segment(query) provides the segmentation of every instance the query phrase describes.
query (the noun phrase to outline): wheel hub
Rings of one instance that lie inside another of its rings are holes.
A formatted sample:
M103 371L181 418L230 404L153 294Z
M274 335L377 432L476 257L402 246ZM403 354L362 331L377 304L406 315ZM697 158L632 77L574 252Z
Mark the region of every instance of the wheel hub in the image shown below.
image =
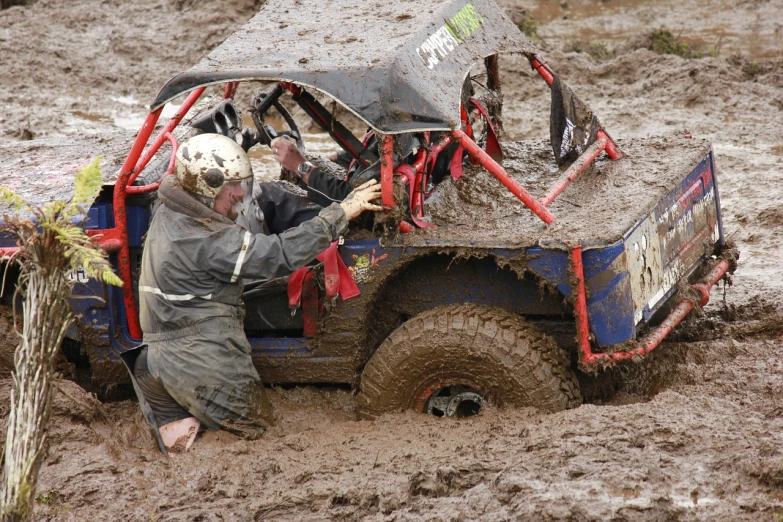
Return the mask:
M469 387L460 385L441 388L432 393L425 406L426 413L440 417L451 417L462 418L471 416L477 414L485 403L485 399L481 394Z

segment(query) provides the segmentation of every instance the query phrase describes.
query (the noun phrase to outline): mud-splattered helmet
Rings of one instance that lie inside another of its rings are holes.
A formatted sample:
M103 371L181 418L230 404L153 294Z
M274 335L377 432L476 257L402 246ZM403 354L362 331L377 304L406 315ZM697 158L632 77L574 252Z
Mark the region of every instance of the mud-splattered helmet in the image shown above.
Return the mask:
M214 199L225 183L252 179L252 171L248 157L242 147L229 138L219 134L211 134L207 133L194 136L181 144L176 155L175 175L185 190L191 193Z

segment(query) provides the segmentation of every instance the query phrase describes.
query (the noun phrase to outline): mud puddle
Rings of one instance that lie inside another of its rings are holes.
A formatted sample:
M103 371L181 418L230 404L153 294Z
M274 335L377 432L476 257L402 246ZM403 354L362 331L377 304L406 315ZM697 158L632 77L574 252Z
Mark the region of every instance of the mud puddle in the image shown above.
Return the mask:
M772 2L762 0L736 3L725 1L695 7L690 3L664 2L652 3L641 0L614 0L598 2L587 0L543 0L539 2L522 2L527 17L539 24L539 36L548 43L564 44L579 41L596 45L614 47L640 35L639 29L646 26L649 31L667 30L687 44L700 48L707 54L727 57L733 54L745 54L756 60L779 61L783 56L783 35L777 6ZM500 1L504 6L520 8L514 1Z

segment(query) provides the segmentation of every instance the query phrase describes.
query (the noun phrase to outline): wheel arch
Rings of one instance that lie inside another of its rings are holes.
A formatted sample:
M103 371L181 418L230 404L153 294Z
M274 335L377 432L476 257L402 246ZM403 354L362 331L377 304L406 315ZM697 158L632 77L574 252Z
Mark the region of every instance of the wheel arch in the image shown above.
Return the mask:
M362 368L384 340L398 327L412 317L439 306L467 303L494 307L535 320L572 323L573 307L567 298L553 285L544 278L528 268L524 261L511 260L489 252L466 255L464 251L445 251L441 250L410 257L383 281L369 303L370 313L366 315L365 331L367 335L361 362Z

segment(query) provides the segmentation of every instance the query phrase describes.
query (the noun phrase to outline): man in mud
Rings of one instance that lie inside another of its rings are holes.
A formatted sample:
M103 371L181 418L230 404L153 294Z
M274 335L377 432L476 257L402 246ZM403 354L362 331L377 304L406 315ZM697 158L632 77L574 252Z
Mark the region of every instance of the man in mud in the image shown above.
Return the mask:
M141 324L146 344L134 363L134 373L138 386L152 411L164 446L174 452L188 450L201 428L224 429L248 439L257 439L274 420L272 409L250 357L250 346L243 329L244 307L242 300L243 278L270 279L287 275L309 263L346 229L349 221L367 210L377 211L383 208L370 202L380 197L380 186L373 180L352 191L342 202L324 207L312 218L278 235L253 234L235 223L241 205L251 197L253 182L252 170L245 152L233 140L217 134L200 134L182 144L176 155L176 175L165 178L158 191L161 204L150 225L143 256L139 287Z
M376 161L365 168L351 161L352 157L343 151L331 154L326 158L348 170L346 179L341 179L321 170L304 157L293 142L285 138L278 138L271 143L274 156L283 168L297 174L305 186L308 199L318 205L323 206L342 201L355 187L371 179L380 179L380 160ZM403 134L398 139L399 148L403 153L395 152L393 161L396 166L410 157L411 152L421 145L415 137ZM457 146L456 142L442 151L433 173L433 181L439 182L448 171L448 165ZM364 137L368 149L376 148L376 140L373 132Z
M320 170L308 161L304 157L292 141L285 139L275 139L272 144L272 150L276 160L286 169L297 174L302 181L307 186L308 198L312 201L322 206L341 201L351 192L351 184L346 180L341 180ZM348 164L340 153L336 153L327 158L348 169Z

